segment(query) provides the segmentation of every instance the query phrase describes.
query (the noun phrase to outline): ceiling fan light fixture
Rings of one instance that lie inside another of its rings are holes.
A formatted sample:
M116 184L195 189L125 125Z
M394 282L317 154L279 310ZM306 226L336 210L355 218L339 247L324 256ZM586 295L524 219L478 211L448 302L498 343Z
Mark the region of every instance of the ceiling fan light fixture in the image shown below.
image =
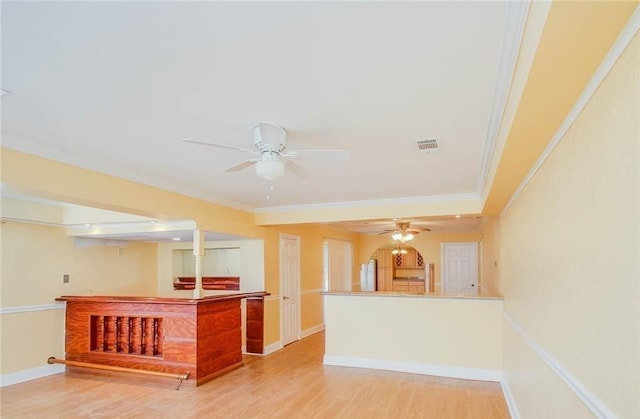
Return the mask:
M278 156L270 153L264 153L262 159L257 162L255 166L257 175L267 180L274 180L284 175L285 171L285 166L282 160L279 159Z
M403 242L403 243L411 240L414 238L414 234L410 233L398 232L399 233L394 233L391 238L395 241Z

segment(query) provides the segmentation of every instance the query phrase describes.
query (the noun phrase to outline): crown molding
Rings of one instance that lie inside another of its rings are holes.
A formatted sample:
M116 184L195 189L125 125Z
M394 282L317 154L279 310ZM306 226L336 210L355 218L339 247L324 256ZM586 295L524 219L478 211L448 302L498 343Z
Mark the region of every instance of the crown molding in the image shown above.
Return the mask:
M484 190L496 145L500 127L504 114L509 94L524 33L525 25L529 10L529 0L514 2L508 2L504 30L502 34L500 60L498 67L489 125L486 136L479 181L476 188L479 195Z
M481 196L477 193L464 193L462 194L456 194L438 195L415 197L394 198L374 200L350 201L346 201L316 204L308 204L289 206L271 207L255 208L254 213L273 213L297 211L304 211L330 209L355 208L363 208L404 204L425 204L479 200Z

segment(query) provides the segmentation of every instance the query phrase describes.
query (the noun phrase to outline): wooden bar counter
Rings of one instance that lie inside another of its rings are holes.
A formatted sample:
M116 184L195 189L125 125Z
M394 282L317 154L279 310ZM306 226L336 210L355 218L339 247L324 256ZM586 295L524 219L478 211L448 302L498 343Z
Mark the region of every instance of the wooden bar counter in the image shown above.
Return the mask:
M262 303L266 292L236 293L204 297L200 299L144 297L86 296L61 296L56 301L66 301L66 333L65 342L66 360L169 373L182 374L189 373L188 383L199 385L242 365L241 299L247 299L247 323L251 325L251 347L253 352L262 353Z

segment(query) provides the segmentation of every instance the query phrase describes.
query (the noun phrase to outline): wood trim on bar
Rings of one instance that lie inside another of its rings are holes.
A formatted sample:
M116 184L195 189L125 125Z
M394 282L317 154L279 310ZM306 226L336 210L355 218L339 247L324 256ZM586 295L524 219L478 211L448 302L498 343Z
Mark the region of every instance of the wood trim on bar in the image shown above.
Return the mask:
M218 300L239 299L255 297L263 297L271 294L267 292L251 292L247 293L232 293L208 296L199 299L187 298L150 297L128 296L62 296L55 299L55 301L63 301L70 302L74 301L93 302L141 303L150 304L185 304L190 305L205 304L213 300Z

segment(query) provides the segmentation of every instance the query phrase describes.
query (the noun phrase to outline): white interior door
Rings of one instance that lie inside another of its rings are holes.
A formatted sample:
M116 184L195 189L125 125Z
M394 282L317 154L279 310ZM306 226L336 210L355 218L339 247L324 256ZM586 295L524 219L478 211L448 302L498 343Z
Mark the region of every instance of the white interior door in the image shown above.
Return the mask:
M281 342L283 346L298 340L300 335L300 276L299 237L295 236L280 234L280 279L281 301L280 307L281 319Z
M340 240L326 239L327 249L325 256L325 270L327 274L328 289L334 291L348 291L352 290L352 266L353 254L352 243Z
M466 295L478 295L478 244L474 242L472 243L442 243L442 289L445 294Z

